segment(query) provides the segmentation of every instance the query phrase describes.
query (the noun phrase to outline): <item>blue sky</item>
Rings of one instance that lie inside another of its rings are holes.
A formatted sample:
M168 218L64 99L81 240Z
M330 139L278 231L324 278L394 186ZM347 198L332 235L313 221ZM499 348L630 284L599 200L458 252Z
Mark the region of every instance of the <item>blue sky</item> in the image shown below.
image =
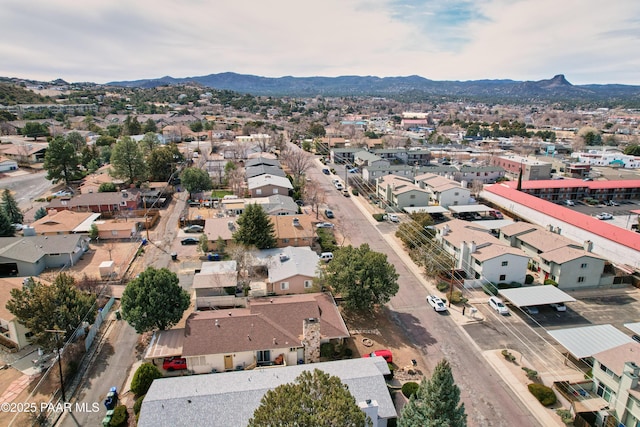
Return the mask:
M4 36L0 42L0 76L50 80L61 78L71 82L90 81L99 83L169 76L184 77L231 71L271 77L360 75L391 76L419 75L434 80L466 80L489 79L540 80L562 73L574 84L605 83L640 84L640 0L327 0L311 2L296 0L215 0L129 0L93 0L85 2L74 0L3 0L0 23Z

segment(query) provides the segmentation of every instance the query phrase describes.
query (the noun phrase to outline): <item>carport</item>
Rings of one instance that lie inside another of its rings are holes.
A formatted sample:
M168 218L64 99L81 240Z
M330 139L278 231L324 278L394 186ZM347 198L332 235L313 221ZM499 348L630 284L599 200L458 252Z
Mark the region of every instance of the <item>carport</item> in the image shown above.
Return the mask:
M532 286L517 288L499 290L499 294L510 302L515 306L519 307L545 305L557 303L575 302L576 299L554 286L548 285L541 286Z
M144 358L146 360L154 361L154 359L159 359L176 356L181 356L182 352L185 332L184 328L175 329L159 331L155 331Z
M598 325L574 328L560 329L547 332L573 356L577 359L589 358L598 353L626 344L634 342L631 338L610 324Z
M639 335L640 337L640 322L635 322L633 323L625 323L624 326L628 329L632 331L635 335Z
M414 206L410 207L404 207L403 210L410 214L415 213L422 212L430 214L437 213L443 214L449 212L447 209L441 206Z
M449 206L449 210L453 213L458 215L462 213L475 213L495 211L498 209L492 208L483 204L475 204L473 205L453 205Z

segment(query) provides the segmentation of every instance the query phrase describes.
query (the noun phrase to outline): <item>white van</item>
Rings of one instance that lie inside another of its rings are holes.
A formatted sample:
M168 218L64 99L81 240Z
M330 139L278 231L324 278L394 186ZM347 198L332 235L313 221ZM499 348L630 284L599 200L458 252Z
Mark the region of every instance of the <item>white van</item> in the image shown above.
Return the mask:
M332 260L333 259L333 255L332 252L324 252L320 254L320 259L326 262L328 262Z

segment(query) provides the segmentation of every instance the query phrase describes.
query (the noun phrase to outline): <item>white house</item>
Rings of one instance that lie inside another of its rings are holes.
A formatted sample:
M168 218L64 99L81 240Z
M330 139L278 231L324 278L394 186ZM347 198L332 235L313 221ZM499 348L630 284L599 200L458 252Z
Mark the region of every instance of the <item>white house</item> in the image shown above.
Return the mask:
M400 208L425 206L429 206L429 193L415 185L411 180L392 175L387 175L377 179L376 183L377 187L377 195L390 206Z
M429 192L430 196L430 203L445 207L459 205L464 205L469 204L471 194L465 183L459 183L453 180L448 179L432 173L426 173L415 177L415 182L418 187Z

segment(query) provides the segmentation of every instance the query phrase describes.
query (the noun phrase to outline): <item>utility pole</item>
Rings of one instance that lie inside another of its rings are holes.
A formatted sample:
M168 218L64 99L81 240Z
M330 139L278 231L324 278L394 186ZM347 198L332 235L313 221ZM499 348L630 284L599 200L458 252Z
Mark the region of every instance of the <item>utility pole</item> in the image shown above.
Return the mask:
M58 362L60 378L61 394L63 403L66 402L65 391L64 386L63 373L61 359L59 339L59 333L65 334L65 331L61 330L45 330L45 332L54 333L56 337L56 343Z

